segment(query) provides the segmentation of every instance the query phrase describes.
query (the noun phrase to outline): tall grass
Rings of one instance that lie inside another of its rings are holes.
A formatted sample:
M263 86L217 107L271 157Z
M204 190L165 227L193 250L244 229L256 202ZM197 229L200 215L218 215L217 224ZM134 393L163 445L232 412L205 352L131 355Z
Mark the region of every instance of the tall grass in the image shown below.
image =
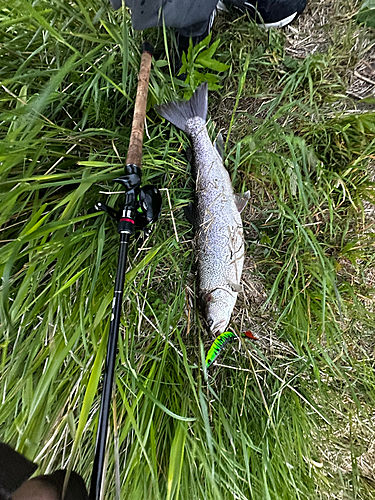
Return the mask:
M194 254L191 229L181 210L194 196L189 166L182 152L187 145L186 137L159 119L150 106L185 90L164 64L167 34L153 29L148 33L161 57L152 70L143 163L143 181L168 190L172 211L165 195L162 217L147 242L134 238L130 250L109 438L105 498L115 498L116 466L121 498L273 499L374 498L372 479L363 470L361 459L371 451L374 404L372 290L369 283L373 265L373 227L365 212L374 199L369 167L375 144L375 120L372 112L345 113L343 60L354 64L341 39L326 53L308 56L302 61L286 59L284 52L285 37L280 31L266 33L245 20L218 20L223 35L215 57L231 67L222 77L222 91L210 94L211 117L225 130L227 165L237 191L252 188L251 208L244 215L247 252L254 264L244 274L245 291L231 325L238 332L251 328L260 340L235 344L208 373L203 369L204 351L210 343L196 306ZM0 256L1 282L1 377L0 438L40 464L41 472L72 465L89 482L93 458L101 382L117 258L117 226L104 215L87 214L99 198L117 207L122 197L113 181L123 171L136 89L142 34L132 30L127 11L113 12L108 5L97 0L64 2L20 0L1 4L1 84L0 145L2 246ZM346 45L366 34L351 19L346 28ZM267 298L260 304L253 299L251 283L259 283Z

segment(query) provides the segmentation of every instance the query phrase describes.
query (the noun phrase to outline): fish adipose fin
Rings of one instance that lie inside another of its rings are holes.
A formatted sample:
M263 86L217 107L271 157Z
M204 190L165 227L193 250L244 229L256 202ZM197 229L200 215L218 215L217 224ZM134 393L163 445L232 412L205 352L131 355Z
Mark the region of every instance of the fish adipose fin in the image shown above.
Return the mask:
M183 207L183 210L186 218L194 227L194 207L193 203L190 202L189 204Z
M243 211L247 204L250 198L250 191L248 191L243 194L235 194L235 203L237 208L240 214Z
M208 85L206 81L198 87L189 101L175 101L160 105L155 107L158 114L186 133L187 133L186 126L187 121L192 118L199 117L206 121L208 97Z
M185 156L187 161L191 164L194 162L194 152L192 148L191 147L187 147L185 151Z
M214 146L219 154L219 155L222 161L224 159L224 155L225 149L223 137L221 133L220 132L217 136L216 140L214 142Z

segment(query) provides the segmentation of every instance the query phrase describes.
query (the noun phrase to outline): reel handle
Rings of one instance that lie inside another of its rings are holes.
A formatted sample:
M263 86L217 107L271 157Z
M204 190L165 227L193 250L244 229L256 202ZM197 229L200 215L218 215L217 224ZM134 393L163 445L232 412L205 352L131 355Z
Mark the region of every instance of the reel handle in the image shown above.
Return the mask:
M153 46L148 42L144 42L142 45L142 54L139 74L138 77L138 84L131 133L126 163L135 165L140 167L142 162L142 150L144 130L144 126L146 114L147 99L149 80L153 50Z

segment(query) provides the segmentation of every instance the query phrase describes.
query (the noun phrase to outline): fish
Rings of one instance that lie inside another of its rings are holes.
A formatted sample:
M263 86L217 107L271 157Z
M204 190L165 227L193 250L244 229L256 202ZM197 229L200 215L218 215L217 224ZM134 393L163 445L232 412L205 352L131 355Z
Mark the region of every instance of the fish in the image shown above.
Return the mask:
M243 194L235 194L228 172L224 166L222 154L223 148L222 139L213 144L209 136L206 125L208 100L208 86L206 82L198 87L189 101L174 101L154 107L157 113L181 130L190 138L193 147L196 182L195 196L196 202L194 218L195 226L196 256L198 265L199 294L209 329L212 334L222 334L228 326L239 293L242 289L240 284L244 261L245 250L243 228L241 214L251 196L249 191Z

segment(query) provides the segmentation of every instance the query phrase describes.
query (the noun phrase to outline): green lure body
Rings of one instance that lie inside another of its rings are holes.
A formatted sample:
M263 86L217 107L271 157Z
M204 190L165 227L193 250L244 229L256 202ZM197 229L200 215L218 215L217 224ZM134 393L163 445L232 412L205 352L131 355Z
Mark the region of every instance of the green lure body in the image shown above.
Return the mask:
M210 348L206 357L206 369L216 360L220 353L227 343L237 338L236 334L232 332L228 331L224 332L217 337Z

